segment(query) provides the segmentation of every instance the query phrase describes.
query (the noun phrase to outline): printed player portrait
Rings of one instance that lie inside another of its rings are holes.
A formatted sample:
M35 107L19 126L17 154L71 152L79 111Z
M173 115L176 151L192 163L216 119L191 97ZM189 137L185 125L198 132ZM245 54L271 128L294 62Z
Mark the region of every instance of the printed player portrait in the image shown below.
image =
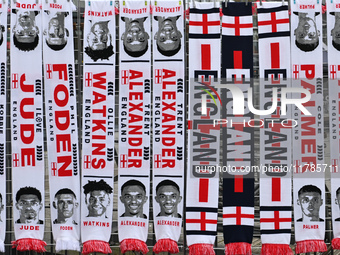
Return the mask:
M19 50L24 51L29 51L34 50L37 46L39 42L39 29L36 25L35 17L40 13L37 11L26 11L13 9L12 12L16 14L16 20L12 30L13 34L13 43Z
M181 32L177 29L177 25L176 23L178 19L181 16L171 17L166 17L156 16L154 17L158 22L158 31L155 32L154 39L156 40L157 48L160 53L165 56L172 56L176 54L180 50L181 46L181 40L182 36Z
M98 22L94 23L91 27L91 31L87 34L87 47L85 47L85 53L94 61L98 61L96 60L100 59L102 60L107 59L114 54L113 49L112 40L112 36L109 30L108 25L109 21L100 21L102 22Z
M58 191L55 195L53 203L53 209L54 207L57 211L57 219L53 220L53 224L72 224L77 225L77 224L73 219L73 215L79 204L77 201L76 196L73 191L67 188L63 188Z
M125 30L123 34L122 35L121 40L123 40L124 50L129 56L134 57L139 57L145 54L148 49L148 41L149 37L148 33L145 32L144 26L144 22L147 18L148 17L134 19L123 17L120 18L125 22Z
M16 204L15 206L19 212L20 216L20 218L15 222L17 223L32 224L43 224L43 220L39 220L39 214L41 210L43 207L41 193L40 191L33 187L25 186L27 187L24 187L20 188L16 194Z
M318 222L323 221L325 220L319 217L320 206L321 207L323 203L323 201L321 197L321 190L317 187L313 185L304 185L298 192L298 196L297 205L302 207L301 208L302 214L302 218L298 218L297 222Z
M334 26L331 30L332 43L333 47L339 51L340 51L340 12L331 12L330 14L335 16L335 19Z
M68 14L68 12L58 12L54 14L56 15L51 16L46 29L44 30L44 34L46 42L46 43L52 50L57 51L61 50L66 46L68 37L69 37L69 32L65 27L65 18ZM46 13L50 14L48 11Z
M121 189L121 193L120 200L124 205L125 209L125 212L119 217L133 217L142 218L146 219L147 217L143 212L143 207L145 203L146 203L148 198L146 195L146 189L144 185L144 184L137 180L130 180L128 181L122 185Z
M3 198L1 192L0 195L0 222L4 222L3 221L1 217L2 211L3 211L5 207L3 203Z
M315 20L315 17L320 13L316 13L313 17L309 17L307 13L293 13L298 16L298 24L297 28L294 30L295 39L295 43L298 48L303 51L308 52L312 51L318 47L319 43L320 32L317 28Z
M178 205L181 201L182 200L182 196L180 196L180 190L178 185L174 182L170 180L162 180L156 187L156 194L155 199L158 204L159 204L160 208L160 213L156 216L163 216L170 217L181 218L181 216L178 212Z
M336 203L339 207L340 210L340 186L336 191L336 194L335 205ZM340 221L340 217L339 217L334 220L336 221ZM340 216L340 213L339 214Z
M88 214L87 217L107 218L107 213L111 213L111 212L107 210L110 204L110 198L109 193L110 195L113 191L112 187L105 182L104 180L99 180L101 181L88 181L88 183L83 186L85 197L85 202L87 206L88 210Z

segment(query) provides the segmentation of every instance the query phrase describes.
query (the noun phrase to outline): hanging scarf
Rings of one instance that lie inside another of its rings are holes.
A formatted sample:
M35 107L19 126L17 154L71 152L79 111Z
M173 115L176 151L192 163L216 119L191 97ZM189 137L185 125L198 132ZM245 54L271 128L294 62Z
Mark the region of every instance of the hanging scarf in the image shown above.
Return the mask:
M151 114L151 46L150 11L150 7L147 1L137 0L120 0L119 35L120 42L119 77L120 81L119 88L119 164L118 172L119 176L118 185L118 195L119 199L118 208L118 233L121 250L123 254L127 251L138 251L146 254L148 250L146 243L148 232L150 181L150 136ZM138 35L134 36L134 31L138 31Z
M184 87L185 72L184 61L184 38L183 9L182 2L178 0L165 0L163 1L153 1L152 25L154 37L153 40L153 73L154 77L153 94L153 197L153 210L155 233L157 242L152 250L156 253L165 252L178 253L179 251L177 244L181 233L183 212L184 174L184 116L185 111L184 106L184 98L185 94Z
M339 148L340 144L339 137L339 120L340 116L339 97L340 93L339 84L339 80L340 76L339 72L340 68L339 62L340 52L340 45L335 36L340 23L340 1L327 1L327 29L328 51L328 75L329 105L329 123L330 151L331 173L331 194L332 216L332 222L334 239L332 241L332 245L333 249L340 249L340 196L340 184L339 159L340 152Z
M41 68L42 64L42 37L41 28L42 20L41 5L34 0L30 1L20 1L12 2L11 21L11 50L10 54L11 60L11 108L12 158L12 185L13 203L14 231L16 240L11 244L19 251L29 251L44 252L46 243L42 241L44 233L44 166L43 121L42 78L42 72ZM30 20L30 28L21 25L24 20ZM28 32L31 36L27 38Z
M59 0L56 3L52 0L48 2L43 1L43 11L44 33L43 48L45 88L45 103L47 131L48 163L50 191L52 229L54 239L56 242L56 251L65 250L80 250L79 242L80 236L80 185L78 155L78 139L75 74L74 63L73 29L72 12L75 8L72 1L64 0Z
M115 43L115 15L113 2L109 0L93 1L88 0L85 4L84 39L84 68L83 97L83 140L82 158L83 162L82 167L82 182L83 190L81 207L83 208L81 218L81 233L83 245L83 254L88 254L93 252L108 253L112 253L108 242L111 235L113 190L114 162L113 154L114 150L114 104L115 58L113 46Z
M186 198L186 225L187 243L189 247L189 255L208 254L206 255L215 254L213 247L216 236L217 225L218 191L219 182L218 173L205 170L210 166L215 166L219 164L220 132L219 126L214 127L214 119L220 119L220 114L219 105L215 106L215 104L209 101L217 100L218 92L211 86L212 82L220 76L220 25L219 8L216 8L213 2L196 2L190 7L189 28L189 89L188 146L188 160L187 175ZM211 99L205 100L207 95L211 95Z
M280 115L281 104L277 104L277 106L271 114L261 116L260 140L260 165L265 167L260 172L260 220L262 249L261 254L266 255L270 255L293 254L289 246L291 234L291 174L288 170L291 164L291 128L287 123L291 120L290 107L288 113L284 116ZM274 88L279 92L283 88L290 87L290 54L290 40L288 6L281 3L267 2L261 4L257 9L258 15L258 20L259 38L258 43L259 47L260 91L260 109L263 110L271 108Z
M315 252L322 252L328 250L324 242L325 228L325 193L324 172L322 168L324 162L323 103L323 94L322 78L323 74L322 49L322 26L321 3L313 0L300 0L291 2L291 51L293 75L292 88L304 88L310 92L311 98L303 105L304 109L293 107L292 114L298 125L293 131L293 163L294 167L293 182L293 193L296 249L296 253ZM293 99L303 100L307 96L303 94L293 93ZM307 21L310 26L305 26ZM302 35L307 35L305 39ZM307 111L312 115L307 115ZM310 42L313 38L314 42Z
M4 242L5 238L6 228L6 161L5 157L6 151L6 118L7 114L6 107L6 85L7 59L7 44L5 38L7 38L7 17L8 3L0 3L0 27L1 31L0 48L0 76L1 80L0 87L0 149L1 154L0 159L0 252L5 252Z
M223 106L222 117L228 121L227 126L223 128L223 166L230 166L233 171L225 172L223 182L223 228L225 247L225 254L251 254L251 248L254 220L254 179L253 172L249 170L254 164L254 128L247 124L254 117L247 107L243 114L235 116L235 107L231 108L231 103L242 104L236 100L231 98L231 93L223 88L222 93ZM242 94L250 87L252 87L253 67L253 33L252 8L251 4L239 3L227 3L227 6L223 6L222 31L222 77L226 78L225 82L234 84Z

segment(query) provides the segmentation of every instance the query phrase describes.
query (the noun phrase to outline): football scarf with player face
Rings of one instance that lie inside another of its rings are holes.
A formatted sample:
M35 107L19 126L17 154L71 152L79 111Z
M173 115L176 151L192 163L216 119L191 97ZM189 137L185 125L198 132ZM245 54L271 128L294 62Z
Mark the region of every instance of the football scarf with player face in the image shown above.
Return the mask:
M83 208L81 216L81 235L83 246L83 254L88 254L94 252L98 252L107 254L112 252L108 243L111 235L112 211L113 200L114 152L114 127L115 65L115 15L113 2L109 0L103 0L99 1L86 1L85 6L84 37L83 101L82 170L82 180L81 207Z
M15 239L13 246L19 251L29 251L44 252L46 243L42 241L44 233L44 162L43 123L42 70L42 20L41 3L34 0L30 1L11 1L11 43L10 51L11 63L11 106L12 160L12 182L14 229ZM4 36L4 40L2 44L7 44ZM3 199L6 194L2 194Z
M148 252L146 244L148 229L149 208L150 194L150 138L151 116L151 36L150 7L148 1L120 0L120 5L119 30L120 52L119 64L120 68L119 73L119 131L118 200L118 231L120 246L122 253L129 251L138 251L144 254Z
M260 90L259 88L260 100L260 110L270 110L264 115L259 114L261 118L260 139L260 166L264 167L260 170L260 220L262 249L261 253L265 255L268 254L278 255L283 254L293 254L289 246L291 234L291 217L292 211L291 202L291 173L289 168L291 164L291 137L292 133L291 112L291 108L288 108L286 114L282 115L282 105L281 101L283 89L290 87L290 53L290 39L288 5L282 5L282 3L265 2L258 6L257 10L258 14L258 21L259 37L258 42L259 48Z
M155 234L157 242L152 250L156 253L162 252L179 253L177 242L181 233L183 212L184 176L184 138L185 133L184 126L185 109L184 104L184 98L185 92L184 88L185 71L184 62L185 58L184 53L184 41L183 6L181 1L177 0L169 0L165 1L152 1L152 23L154 38L152 38L153 44L153 103L153 200L153 207Z
M296 253L315 252L322 252L328 250L324 241L325 229L325 199L324 166L323 99L323 90L322 79L323 73L322 50L322 25L321 2L312 0L304 1L299 0L295 1L291 1L291 40L292 86L297 91L291 95L294 101L302 103L296 103L292 110L292 115L298 124L293 130L293 164L294 168L293 181L293 196L295 229Z
M80 169L78 159L78 134L75 73L74 62L73 28L72 13L76 8L70 0L58 0L57 2L52 1L43 1L43 50L44 70L45 92L45 104L46 118L48 167L49 177L51 209L51 216L53 237L56 242L56 251L65 250L80 250L79 242L80 236Z

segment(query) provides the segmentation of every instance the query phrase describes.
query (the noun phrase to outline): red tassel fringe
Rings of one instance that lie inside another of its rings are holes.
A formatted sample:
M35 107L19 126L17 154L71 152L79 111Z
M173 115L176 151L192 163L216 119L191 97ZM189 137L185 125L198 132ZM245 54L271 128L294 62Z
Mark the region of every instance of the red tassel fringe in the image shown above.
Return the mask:
M46 242L43 241L38 239L27 238L23 238L15 241L12 241L12 248L16 248L17 251L34 251L38 253L41 253L46 252L45 246L47 245Z
M335 249L340 249L340 238L334 238L332 241L332 248Z
M83 243L83 247L82 254L86 255L90 253L97 252L107 254L112 253L112 251L110 247L108 242L103 241L99 240L90 240Z
M262 244L261 255L283 255L281 254L289 255L293 255L293 252L288 244Z
M327 246L323 240L307 240L303 241L300 241L296 243L296 247L295 251L298 255L300 253L315 252L326 252L327 250Z
M140 252L143 254L145 254L149 252L149 250L147 247L146 243L140 240L136 239L125 239L120 243L120 247L121 251L123 254L128 251L133 251Z
M155 245L153 248L153 252L157 254L161 252L168 252L174 254L179 253L179 249L176 241L175 241L171 239L160 239Z
M194 244L189 246L189 255L215 255L215 252L213 248L213 244L210 244L200 243L198 244Z
M235 243L230 243L225 245L225 255L250 255L252 254L251 249L251 244L244 242L237 242Z

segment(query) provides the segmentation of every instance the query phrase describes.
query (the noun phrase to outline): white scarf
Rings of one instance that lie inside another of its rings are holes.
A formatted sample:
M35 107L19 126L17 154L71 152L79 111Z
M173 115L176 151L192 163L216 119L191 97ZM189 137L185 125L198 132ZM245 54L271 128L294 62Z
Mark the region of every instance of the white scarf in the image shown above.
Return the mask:
M293 163L295 171L293 175L293 194L296 247L296 253L315 252L320 252L328 250L324 242L325 228L325 190L323 166L324 160L323 106L322 83L323 69L322 56L322 26L321 3L314 0L293 0L291 3L291 42L292 74L293 78L292 83L292 88L306 88L311 94L311 98L308 103L304 104L305 109L309 111L312 115L305 115L298 107L293 107L292 115L299 125L293 131ZM305 39L295 40L304 35L310 38L310 34L314 34L319 44L307 43ZM306 95L298 93L293 93L293 99L300 99ZM306 20L310 26L310 31L306 31ZM308 210L312 206L314 210Z
M113 158L114 144L114 107L115 57L113 45L115 45L115 15L113 2L109 0L93 1L87 0L85 4L84 41L84 59L83 102L83 140L82 158L83 162L82 167L82 183L83 189L81 203L82 210L81 223L81 236L83 244L83 254L88 254L93 252L108 253L112 253L108 242L110 238L112 217L114 162ZM93 208L97 203L101 203L97 208Z
M153 73L154 77L153 94L153 203L153 209L155 233L157 242L152 250L156 253L162 252L179 253L177 242L181 233L183 212L184 182L184 125L184 98L185 94L184 87L184 75L185 71L184 64L184 44L183 6L181 1L175 0L164 0L162 1L152 1L153 13L152 23L154 37L153 40Z
M149 204L150 198L150 136L151 114L151 41L150 18L150 7L148 1L120 0L119 35L120 43L119 76L120 82L119 93L119 163L118 196L119 200L118 207L118 231L120 246L122 253L129 251L139 251L146 255L148 251L146 243L148 232ZM138 36L133 36L135 30L139 31Z
M80 200L80 169L78 159L78 139L75 72L74 67L74 57L73 34L72 11L76 10L71 0L60 0L56 3L52 0L47 2L43 0L43 9L44 33L43 48L45 88L45 104L47 129L48 163L50 191L52 229L54 239L56 242L56 251L65 250L80 250L79 242L80 236L80 210L79 206Z
M42 77L42 28L42 13L40 9L41 5L34 0L28 1L20 1L12 2L11 23L11 50L10 54L11 60L11 99L12 167L12 177L13 211L15 240L12 245L19 251L29 251L44 252L46 243L42 241L44 233L44 164L43 122ZM31 29L21 29L22 19L29 20L32 26ZM33 36L27 38L28 33ZM30 213L25 213L28 209Z

